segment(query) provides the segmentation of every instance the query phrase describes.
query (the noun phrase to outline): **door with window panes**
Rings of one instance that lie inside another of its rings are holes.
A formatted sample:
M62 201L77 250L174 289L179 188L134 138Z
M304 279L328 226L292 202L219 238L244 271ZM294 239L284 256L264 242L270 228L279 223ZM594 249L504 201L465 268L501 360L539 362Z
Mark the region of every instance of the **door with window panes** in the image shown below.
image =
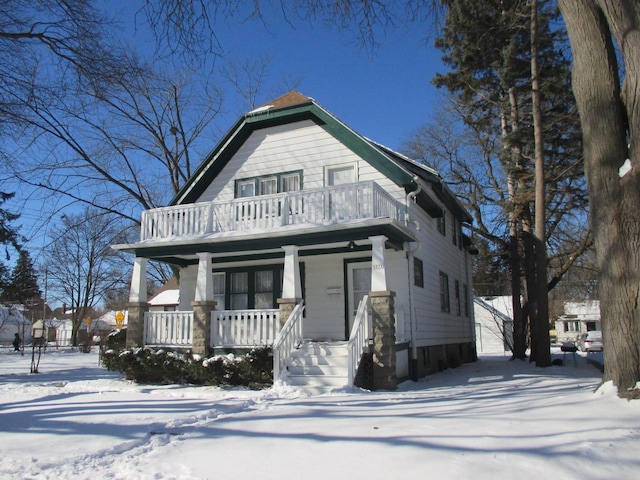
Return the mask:
M353 262L347 264L347 298L348 310L347 314L346 339L348 339L353 325L359 304L364 297L369 294L371 287L371 262Z

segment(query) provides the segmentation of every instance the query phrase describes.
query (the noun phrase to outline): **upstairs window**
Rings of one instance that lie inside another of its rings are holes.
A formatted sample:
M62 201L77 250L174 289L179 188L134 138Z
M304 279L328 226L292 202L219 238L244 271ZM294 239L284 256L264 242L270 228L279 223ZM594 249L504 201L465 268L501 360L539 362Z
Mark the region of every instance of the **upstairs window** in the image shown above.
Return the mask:
M235 181L235 198L245 198L260 195L267 195L302 190L302 171L295 171L293 172L287 172L241 179Z

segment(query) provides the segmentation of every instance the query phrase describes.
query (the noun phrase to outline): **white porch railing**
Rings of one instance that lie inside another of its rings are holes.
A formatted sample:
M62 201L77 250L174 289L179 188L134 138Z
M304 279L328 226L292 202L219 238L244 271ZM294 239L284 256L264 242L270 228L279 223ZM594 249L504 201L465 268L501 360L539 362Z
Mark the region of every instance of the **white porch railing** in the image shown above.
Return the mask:
M279 334L273 346L273 377L274 381L278 380L285 366L286 360L291 354L303 341L303 327L302 329L304 306L301 301L295 307Z
M280 330L280 317L278 309L268 309L266 310L224 310L211 312L211 346L242 346L273 345Z
M348 374L348 385L353 386L361 358L365 348L368 344L369 336L369 297L365 296L360 303L355 317L348 344L349 367Z
M145 312L144 319L144 344L150 346L162 346L183 347L187 348L192 346L193 330L193 312L187 311L175 311L171 312Z
M388 218L403 221L406 206L397 201L377 184L371 181L323 188L303 190L273 195L268 195L237 199L227 202L211 202L182 205L147 210L142 213L141 224L141 241L165 239L186 236L198 236L225 232L273 229L288 225L300 225L304 224L323 225L338 223L346 223L357 219L378 218Z

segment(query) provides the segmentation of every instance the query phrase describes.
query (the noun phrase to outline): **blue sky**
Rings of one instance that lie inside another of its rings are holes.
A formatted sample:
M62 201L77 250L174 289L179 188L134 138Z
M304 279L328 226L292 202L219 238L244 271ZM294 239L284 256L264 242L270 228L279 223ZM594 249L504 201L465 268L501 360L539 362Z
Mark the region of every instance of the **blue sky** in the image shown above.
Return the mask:
M307 22L291 18L288 24L279 11L265 11L265 23L258 20L242 20L240 16L225 20L218 18L215 23L215 31L228 58L242 57L252 59L267 56L272 58L264 93L261 98L265 103L286 91L280 90L275 94L272 85L280 84L283 77L302 79L296 89L316 101L360 134L394 149L400 149L404 140L428 120L439 100L439 94L430 82L436 72L444 72L439 53L425 39L427 31L425 25L409 24L378 31L379 48L367 49L357 42L357 31L343 31L323 26L321 22ZM43 225L42 205L24 200L28 192L19 191L14 204L22 214L20 232L28 237L27 247L32 251L32 257L39 257L39 250L44 245L47 227ZM132 36L132 40L142 51L150 52L153 42L140 24L133 21L134 4L121 4L122 12L115 9L111 13L121 21L125 37ZM221 134L228 130L248 108L226 98L225 113L216 119L215 130ZM215 138L203 148L210 151L215 145ZM115 3L109 2L105 4L111 9Z
M326 28L319 22L307 23L297 20L294 26L285 21L281 15L275 14L263 23L257 20L241 22L233 18L231 22L219 23L217 31L221 45L230 56L258 57L262 55L272 55L271 80L278 83L282 75L303 79L297 90L311 97L356 131L391 148L399 148L406 137L428 120L439 95L430 82L436 72L444 72L439 51L432 47L433 41L426 42L426 26L413 24L387 28L386 32L379 32L380 47L369 51L358 44L355 32L345 31L339 32L334 28ZM231 126L241 112L232 112L227 126L219 125L224 130Z

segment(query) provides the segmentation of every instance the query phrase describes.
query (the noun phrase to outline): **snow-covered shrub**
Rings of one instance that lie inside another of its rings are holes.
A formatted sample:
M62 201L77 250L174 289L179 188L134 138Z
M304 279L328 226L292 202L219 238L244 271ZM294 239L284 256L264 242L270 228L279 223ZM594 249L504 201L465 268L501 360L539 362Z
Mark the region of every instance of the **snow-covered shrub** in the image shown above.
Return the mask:
M122 372L127 379L146 384L182 384L247 386L258 388L272 384L273 363L271 349L267 347L253 349L244 355L236 355L232 354L211 356L203 359L198 355L192 355L187 351L167 351L163 349L138 348L133 350L107 350L102 356L102 363L107 369Z

